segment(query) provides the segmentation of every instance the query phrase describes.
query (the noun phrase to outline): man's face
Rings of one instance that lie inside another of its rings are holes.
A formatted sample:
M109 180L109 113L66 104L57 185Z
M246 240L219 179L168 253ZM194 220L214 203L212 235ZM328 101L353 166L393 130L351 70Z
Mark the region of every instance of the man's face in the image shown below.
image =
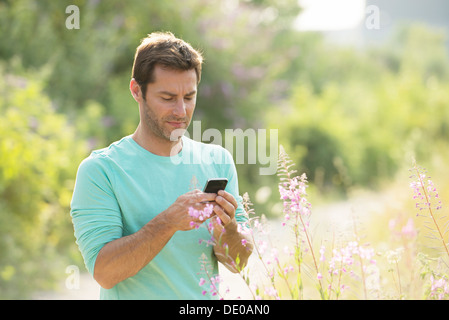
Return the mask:
M179 138L188 127L190 123L196 104L197 84L197 79L195 70L181 71L177 70L165 69L157 65L154 70L154 82L147 85L146 99L141 101L142 112L141 114L144 118L143 124L147 127L146 129L156 137L166 140L172 140Z

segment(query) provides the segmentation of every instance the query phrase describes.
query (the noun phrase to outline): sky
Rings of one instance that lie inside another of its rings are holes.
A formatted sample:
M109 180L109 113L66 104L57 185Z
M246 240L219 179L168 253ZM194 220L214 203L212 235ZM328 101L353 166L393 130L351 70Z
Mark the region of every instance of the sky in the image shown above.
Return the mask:
M351 29L357 26L365 16L365 0L298 0L303 10L299 16L295 23L295 27L300 30L318 30L322 31Z

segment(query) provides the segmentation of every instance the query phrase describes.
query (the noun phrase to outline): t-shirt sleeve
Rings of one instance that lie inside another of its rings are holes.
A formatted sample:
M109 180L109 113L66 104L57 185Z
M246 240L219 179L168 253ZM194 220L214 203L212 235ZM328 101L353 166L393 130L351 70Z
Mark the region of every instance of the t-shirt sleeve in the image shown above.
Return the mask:
M71 215L74 228L74 232L76 240L88 271L93 275L96 259L99 252L104 245L116 239L122 237L123 231L122 217L119 205L113 191L113 173L108 168L106 158L91 156L83 161L79 166L73 195L71 205Z

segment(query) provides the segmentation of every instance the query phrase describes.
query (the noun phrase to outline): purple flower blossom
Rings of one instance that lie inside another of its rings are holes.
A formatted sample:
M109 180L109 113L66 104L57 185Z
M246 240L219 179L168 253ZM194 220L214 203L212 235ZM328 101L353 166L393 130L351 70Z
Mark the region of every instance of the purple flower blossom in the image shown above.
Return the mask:
M430 296L431 298L435 298L439 300L447 299L449 296L449 282L444 276L439 278L437 276L437 278L433 275L431 275L430 278L431 283L430 292Z
M340 249L333 249L333 255L329 262L329 273L337 275L341 272L343 273L347 273L352 271L352 266L357 262L356 258L366 260L374 265L376 262L373 258L375 254L373 248L366 248L360 245L359 245L357 241L348 242L347 246Z
M325 247L323 246L321 246L319 253L320 251L320 261L323 262L325 261Z
M281 183L279 186L280 197L283 201L284 211L284 225L290 220L292 216L300 215L306 218L308 218L310 215L311 204L306 199L307 178L305 174L300 177L295 177L287 180L288 182ZM308 222L304 227L308 227Z
M200 223L193 221L189 222L192 227L199 228L200 224L211 216L213 211L213 205L211 204L206 204L205 208L202 210L197 210L192 207L189 207L188 212L189 215L193 218L200 221Z
M414 192L413 198L418 200L415 206L421 210L425 208L428 213L428 216L433 224L434 229L430 232L433 232L432 237L436 239L439 239L448 256L449 256L449 247L447 243L446 232L443 228L442 216L438 215L434 210L437 211L442 208L442 203L439 197L439 195L430 177L426 175L426 171L422 168L418 167L415 163L414 168L410 170L417 173L411 176L411 178L416 179L410 185Z
M421 168L415 167L417 174L410 177L417 179L410 183L410 187L413 191L413 199L418 201L416 203L416 208L421 210L431 208L438 210L442 208L442 203L439 196L438 192L433 182L429 176L427 176L425 171Z

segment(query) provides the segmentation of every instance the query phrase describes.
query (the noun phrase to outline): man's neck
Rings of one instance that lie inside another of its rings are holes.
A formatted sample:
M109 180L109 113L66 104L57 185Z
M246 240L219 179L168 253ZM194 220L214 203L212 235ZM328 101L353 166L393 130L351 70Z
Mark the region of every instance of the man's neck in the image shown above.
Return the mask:
M181 151L182 147L182 139L180 138L176 141L170 141L164 138L158 137L151 133L144 131L140 124L132 136L133 140L146 150L156 155L161 156L173 156L177 154Z

